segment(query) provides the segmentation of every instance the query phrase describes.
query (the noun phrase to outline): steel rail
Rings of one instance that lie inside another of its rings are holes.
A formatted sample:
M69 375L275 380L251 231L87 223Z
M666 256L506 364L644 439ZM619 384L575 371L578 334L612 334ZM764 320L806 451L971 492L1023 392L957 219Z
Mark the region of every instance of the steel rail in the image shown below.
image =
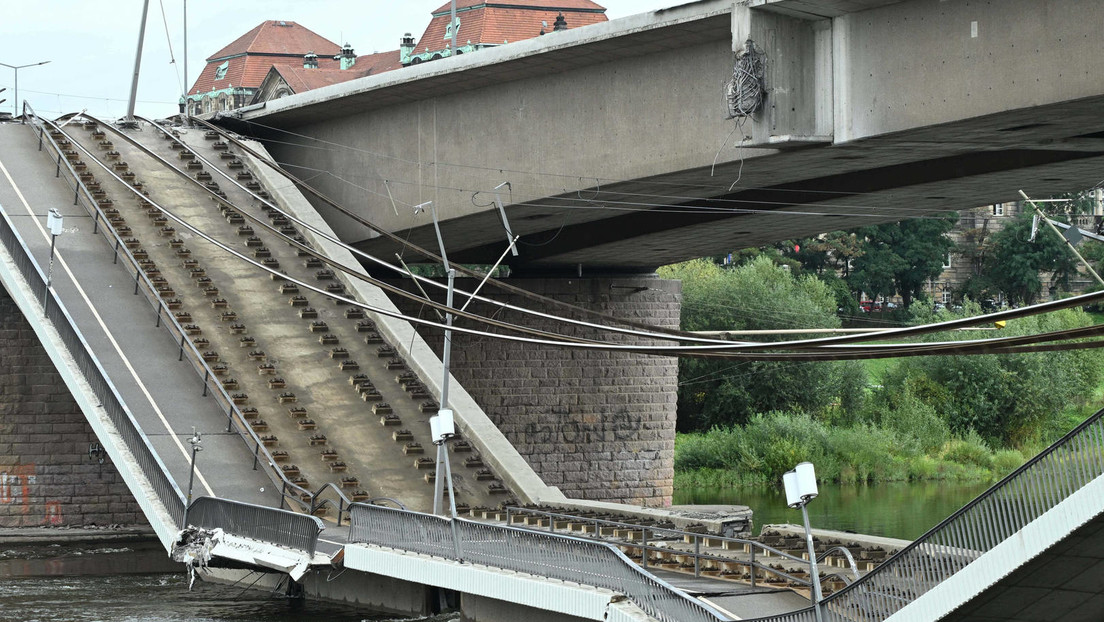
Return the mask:
M276 466L275 461L254 430L243 422L246 421L237 405L217 380L217 375L206 362L197 348L187 338L186 332L169 310L168 306L153 284L141 269L139 264L106 217L99 206L74 170L70 168L74 181L81 188L88 200L86 207L92 214L96 224L101 220L109 226L103 228L111 234L103 233L109 242L114 242L115 257L123 256L135 271L136 289L139 283L144 284L143 293L152 306L156 301L157 325L165 328L180 343L181 354L187 353L189 361L198 372L203 372L204 392L211 391L212 395L224 410L230 423L248 446L252 440L256 467L262 454L268 467L265 471L271 481L282 486L282 499L288 498L287 490L308 495L312 494L290 481ZM39 127L40 141L46 138L64 162L63 152L44 128L49 127L62 133L76 146L90 156L95 156L54 123L40 118L31 111L33 124ZM127 183L108 169L96 157L91 159L102 166L118 181L131 190L137 192ZM292 495L291 498L306 509L310 505L305 505L299 496Z
M260 196L197 152L196 158L268 208L276 211L297 225L357 256L389 270L393 270L401 275L444 290L447 286L433 279L414 274L401 267L356 248L286 211L274 202ZM456 288L456 294L487 304L541 318L599 330L620 333L644 338L721 344L734 343L746 343L700 336L676 337L661 333L632 330L577 320L514 305L478 295ZM441 311L448 310L445 305L417 295L370 276L353 271L311 248L296 244L297 248L303 248L314 256L339 269L351 277L367 282L402 296L427 304ZM222 137L256 158L260 155L216 126L210 126L216 128ZM186 144L156 121L141 117L137 117L159 129L176 141ZM294 239L284 235L274 228L270 228L274 233L287 238L288 243L294 243ZM473 276L488 277L473 271ZM484 316L476 316L480 322Z
M880 340L890 337L907 337L959 328L994 321L1014 319L1051 311L1083 305L1104 298L1104 292L1093 292L1073 297L971 318L965 318L927 325L889 329L884 332L866 335L852 335L775 343L791 347L859 343ZM441 258L431 251L411 243L345 208L305 182L285 170L277 163L262 155L233 137L223 129L201 119L193 120L218 133L288 180L354 221L405 247L409 248L435 262L440 262ZM700 337L685 331L666 328L618 318L542 296L498 280L491 280L492 285L517 295L543 304L556 306L589 316L645 330L669 334L690 341ZM458 266L458 272L477 278L482 277L480 273Z
M759 355L745 353L762 348L761 344L721 346L627 346L615 344L583 342L579 343L567 343L490 333L455 326L454 330L481 336L543 345L673 356L708 356L741 359L756 359ZM277 276L323 296L391 317L441 328L445 326L427 319L408 316L362 303L354 299L335 295L309 283L288 276L248 257L200 230L153 200L142 195L96 158L92 152L79 143L73 143L76 147L87 154L104 168L107 173L121 182L133 193L144 198L180 225L231 255L261 270ZM162 163L167 162L115 128L96 120L103 127L108 127L114 133ZM913 346L900 346L915 354L935 352L940 348L941 344L917 344ZM992 340L977 340L978 344L999 344L1001 340L1014 338L1003 338ZM942 347L961 348L962 342L948 342ZM798 360L806 354L796 353L788 357L776 356ZM220 196L210 193L219 200L224 201ZM961 353L973 353L962 349ZM774 345L784 346L785 342Z
M655 527L591 517L586 517L531 508L509 506L505 508L507 524L513 526L512 517L519 514L535 515L549 518L549 533L555 533L555 518L582 523L593 524L595 528L595 537L584 534L573 536L581 538L607 542L612 541L601 536L599 527L603 525L611 527L643 531L641 543L613 539L614 543L627 546L696 557L697 558L755 566L804 585L809 585L809 582L758 564L754 561L755 555L751 552L751 562L712 554L700 553L700 544L703 539L734 543L760 549L767 555L772 555L796 562L806 564L806 560L757 541L739 538L685 531L674 528ZM695 551L684 551L663 547L647 546L647 536L650 531L653 535L671 534L679 538L693 538ZM700 569L696 563L695 568L695 576L700 575Z

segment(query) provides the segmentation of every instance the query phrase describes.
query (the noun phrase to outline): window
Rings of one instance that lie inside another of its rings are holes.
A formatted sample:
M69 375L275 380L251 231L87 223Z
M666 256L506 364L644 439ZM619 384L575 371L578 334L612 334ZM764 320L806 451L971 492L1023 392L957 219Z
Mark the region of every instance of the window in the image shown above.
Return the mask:
M214 78L215 80L219 80L224 79L227 71L229 62L225 60L216 70Z
M1004 216L1004 203L997 203L992 206L992 212L994 216Z
M943 257L943 264L942 266L945 270L951 267L951 252L946 252Z
M450 40L450 42L452 38L453 26L455 25L457 32L457 36L459 36L458 33L461 23L459 17L457 17L455 23L451 23L446 25L446 29L444 37L444 40Z
M942 303L947 304L951 302L951 292L949 291L943 291L942 294Z

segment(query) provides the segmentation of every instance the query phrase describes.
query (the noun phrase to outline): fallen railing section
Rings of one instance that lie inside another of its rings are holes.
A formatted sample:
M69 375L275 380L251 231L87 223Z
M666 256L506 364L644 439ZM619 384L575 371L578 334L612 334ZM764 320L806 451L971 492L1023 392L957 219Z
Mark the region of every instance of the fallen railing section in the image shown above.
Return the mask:
M350 543L365 543L463 562L467 562L606 589L624 595L648 615L664 622L716 622L728 618L640 568L614 547L607 544L544 532L486 524L457 518L450 519L433 515L354 503L351 509Z
M881 622L941 583L947 580L1104 473L1104 410L1100 410L1055 443L859 580L822 601L822 621L827 622ZM817 622L816 610L809 608L788 614L756 619L760 622Z
M227 533L303 552L312 557L317 549L319 536L324 528L322 521L316 517L294 512L212 497L199 497L189 506L187 516L189 525L205 529L221 529Z

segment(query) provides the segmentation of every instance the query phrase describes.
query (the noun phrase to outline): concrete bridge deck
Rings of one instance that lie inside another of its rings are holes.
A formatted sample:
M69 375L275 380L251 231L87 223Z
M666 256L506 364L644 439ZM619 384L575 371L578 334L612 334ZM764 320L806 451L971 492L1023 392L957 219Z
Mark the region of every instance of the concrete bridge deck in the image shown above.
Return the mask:
M155 311L143 297L133 295L134 277L112 261L113 252L100 235L92 234L93 222L83 207L73 205L73 193L63 182L54 179L47 155L37 151L38 139L28 126L0 123L0 201L41 266L49 264L50 240L44 224L47 210L58 208L65 218L65 232L57 240L52 286L68 302L67 307L139 422L181 489L187 488L191 449L187 441L194 427L203 433L204 450L198 462L195 492L268 505L278 503L280 490L274 490L269 479L251 467L253 460L236 433L226 433L226 417L212 398L203 396L202 381L186 363L177 362L179 348L162 329L155 326Z
M275 157L340 203L430 249L435 238L428 217L415 218L408 207L433 199L458 262L493 263L505 246L493 189L509 181L500 193L522 252L507 259L517 273L650 272L655 266L836 230L1018 199L1018 188L1036 197L1088 188L1100 181L1104 155L1101 76L1104 66L1095 44L1104 6L1073 0L1011 0L989 3L909 1L838 2L823 0L706 0L572 30L298 94L224 116L217 122L264 140ZM733 74L733 55L750 37L766 56L766 105L739 124L725 116L724 84ZM343 238L382 257L391 257L395 245L319 207Z

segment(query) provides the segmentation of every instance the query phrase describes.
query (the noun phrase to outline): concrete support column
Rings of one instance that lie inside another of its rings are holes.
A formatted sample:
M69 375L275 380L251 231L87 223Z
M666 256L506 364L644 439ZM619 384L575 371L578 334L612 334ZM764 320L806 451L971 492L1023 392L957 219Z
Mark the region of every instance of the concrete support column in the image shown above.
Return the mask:
M677 380L677 359L671 358L537 346L454 333L452 354L452 373L548 485L559 487L568 497L658 506L671 504ZM681 283L651 277L510 279L510 283L551 298L625 318L675 328L679 325ZM563 326L508 311L497 312L490 304L472 303L467 310L511 322L563 332ZM519 306L533 307L530 301L487 287L485 295ZM632 338L573 327L567 334L631 342ZM434 312L408 300L396 300L396 304L406 312L428 318ZM440 330L420 329L424 338L440 353L442 338ZM472 290L477 282L466 279L457 281L457 289ZM458 293L455 305L462 307L467 299ZM399 283L410 290L411 283ZM459 320L457 326L471 325Z
M99 442L26 319L4 289L0 286L0 529L51 526L148 525L136 502L105 453L102 464L94 450Z

